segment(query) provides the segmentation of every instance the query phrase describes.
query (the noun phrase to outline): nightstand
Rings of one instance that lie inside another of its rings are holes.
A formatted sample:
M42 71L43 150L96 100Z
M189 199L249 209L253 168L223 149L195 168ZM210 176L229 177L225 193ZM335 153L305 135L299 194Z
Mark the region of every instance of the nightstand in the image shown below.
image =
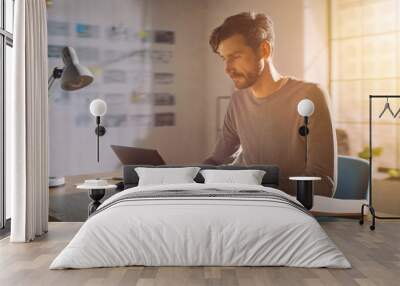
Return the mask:
M321 178L319 177L299 176L295 176L297 177L289 177L290 180L298 182L297 183L297 199L301 204L302 202L303 206L309 210L312 209L313 205L313 199L314 195L313 190L313 182L321 180Z
M100 185L89 184L88 181L96 181L94 180L88 180L83 184L81 184L76 187L79 189L84 189L88 190L88 194L89 196L93 201L89 204L88 209L88 216L89 216L94 212L97 210L97 209L101 204L100 200L104 197L106 190L110 189L114 189L118 186L111 184L104 184ZM106 180L102 180L100 181L104 181Z

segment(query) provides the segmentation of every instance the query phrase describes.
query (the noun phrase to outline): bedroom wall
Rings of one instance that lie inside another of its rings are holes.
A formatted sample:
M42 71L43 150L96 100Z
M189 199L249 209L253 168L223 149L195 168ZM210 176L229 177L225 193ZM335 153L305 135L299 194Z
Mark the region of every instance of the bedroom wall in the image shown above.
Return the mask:
M145 1L135 0L140 5L144 6L143 15L143 29L148 30L166 30L175 32L175 44L167 47L156 46L157 49L171 49L173 56L171 63L167 65L151 65L152 72L166 72L175 74L173 84L161 88L153 86L155 91L168 92L175 95L175 106L151 106L149 114L171 112L175 114L175 124L171 126L154 127L154 122L150 125L139 126L128 124L123 132L114 127L108 128L106 136L101 139L101 163L97 164L95 156L95 148L94 122L92 117L86 128L70 129L74 118L66 117L60 118L61 123L53 124L51 131L50 169L52 175L57 176L110 171L119 167L119 162L109 147L110 143L158 149L168 164L189 164L201 162L213 149L217 136L217 96L230 96L234 86L224 72L223 62L211 50L208 44L208 39L212 29L221 24L225 18L236 13L250 10L267 13L274 21L276 37L274 61L279 71L283 74L318 82L324 84L327 80L327 56L325 28L322 24L327 18L322 14L326 8L326 1L312 0L271 0L267 1L257 0L242 1L226 0L217 1L207 0L202 1L192 0L151 0ZM123 21L117 17L120 5L134 0L117 0L111 7L96 7L102 14L99 25L108 25L115 22ZM67 139L74 140L86 148L78 148L66 143ZM65 0L57 0L50 9L55 9L59 3L71 3ZM85 13L78 13L80 21L84 22L87 18ZM93 0L77 1L88 7ZM112 17L106 17L107 11L111 11ZM51 112L56 113L59 111L52 106ZM222 104L221 118L225 111ZM66 134L64 126L70 126ZM58 134L58 138L54 140L54 132ZM91 15L97 12L92 8ZM129 133L135 138L130 140ZM143 108L137 112L145 112Z
M54 53L53 48L68 45L75 47L82 63L91 68L95 76L95 82L86 88L73 92L61 91L59 80L52 87L50 103L50 176L63 176L110 171L120 167L120 163L108 145L115 144L158 149L168 164L188 164L201 162L205 155L205 127L204 112L205 108L204 79L205 36L204 29L206 1L164 0L118 0L114 2L93 0L57 0L48 6L49 33L49 73L56 66L62 66L59 50ZM98 68L101 62L107 61L110 56L110 50L116 54L127 53L136 49L146 49L170 52L171 60L167 63L153 61L149 64L141 64L139 57L131 58ZM89 113L89 104L91 100L98 97L104 99L108 104L108 110L103 122L108 131L100 140L100 165L96 160L95 120ZM142 33L151 35L156 31L170 31L174 33L174 44L162 44L150 41L143 43L136 38ZM154 93L168 93L174 95L175 105L158 105L154 103ZM171 83L161 84L153 77L155 73L166 73L174 75ZM171 124L157 124L156 114L173 114L175 118ZM124 72L126 76L125 82L121 83L119 76L109 79L106 83L105 76L110 70ZM115 36L110 40L109 30L112 25L117 28L114 34L120 33L121 39ZM108 95L119 95L122 100L112 102ZM92 53L84 53L82 48L91 49ZM127 121L121 118L128 114Z
M215 1L209 0L207 3L207 8L205 36L207 39L214 28L222 23L225 18L234 14L245 11L252 11L263 12L271 16L274 24L276 38L275 43L274 62L277 68L282 74L296 77L303 78L304 74L304 38L303 23L304 13L303 0L273 0L267 1L259 0L239 1L227 0ZM217 138L217 133L216 104L218 96L230 96L234 88L230 80L224 73L224 69L222 61L207 46L206 61L206 85L205 92L207 95L207 101L206 116L207 140L206 145L207 149L207 153L212 152Z
M91 69L94 76L93 83L82 89L68 92L61 89L59 79L52 87L49 93L50 176L67 176L71 175L95 173L102 171L114 170L120 164L108 145L113 144L131 144L135 141L146 136L149 123L147 119L152 115L153 111L149 98L150 91L145 83L151 75L151 67L143 56L127 57L122 60L115 60L134 51L146 48L146 44L140 39L141 32L145 30L147 21L146 8L146 2L141 0L117 0L112 2L105 0L56 0L47 6L49 73L56 67L63 67L60 49L65 46L70 46L75 49L81 63ZM104 99L108 105L106 116L102 118L102 124L106 126L107 132L100 140L100 164L96 159L96 150L95 119L89 112L89 103L95 98ZM146 122L140 122L141 118L134 117L144 113Z
M146 139L141 144L145 147L152 147L157 148L169 163L188 164L202 161L213 149L217 137L216 98L220 96L229 96L234 89L232 82L225 74L223 70L223 65L218 56L213 53L208 44L208 38L213 28L220 24L228 16L244 11L257 11L266 13L272 17L275 26L276 40L274 56L274 62L281 73L321 84L324 88L328 89L328 61L327 0L272 0L268 1L256 0L245 1L229 0L215 1L153 0L148 1L151 13L151 21L154 29L168 29L176 31L175 59L174 70L176 77L174 88L177 97L176 116L176 127L153 128Z
M169 68L175 75L174 83L170 91L176 94L176 104L175 108L176 120L176 126L166 127L156 127L151 129L146 139L140 144L145 147L153 147L158 149L166 161L171 164L185 164L198 163L203 160L205 152L204 140L206 136L205 123L206 96L204 92L205 78L205 44L206 40L204 30L206 16L206 1L173 0L169 1L159 0L150 0L150 5L152 29L162 29L176 31L176 42L174 46L174 64ZM163 107L158 109L162 111Z
M317 82L324 90L329 90L329 26L330 28L328 15L329 9L329 4L327 0L304 0L304 79L308 81Z

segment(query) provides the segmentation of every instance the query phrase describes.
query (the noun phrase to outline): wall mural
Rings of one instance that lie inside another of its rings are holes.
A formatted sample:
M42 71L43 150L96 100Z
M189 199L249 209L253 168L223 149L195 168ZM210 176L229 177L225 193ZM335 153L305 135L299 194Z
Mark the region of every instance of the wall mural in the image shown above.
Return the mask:
M171 87L176 79L171 67L174 63L175 32L170 30L152 29L150 17L146 16L146 0L120 0L116 1L98 0L55 0L48 7L48 41L49 75L54 67L63 67L61 52L63 47L70 46L75 49L81 63L91 70L95 78L94 82L85 88L74 91L61 90L60 83L56 81L49 92L50 148L50 176L63 176L114 170L119 166L119 162L108 145L115 144L133 146L148 135L149 129L155 127L175 126L175 95ZM107 130L106 135L101 138L100 165L96 160L95 118L89 113L89 103L97 97L106 101L108 107L106 116L101 120ZM162 112L157 110L161 107Z

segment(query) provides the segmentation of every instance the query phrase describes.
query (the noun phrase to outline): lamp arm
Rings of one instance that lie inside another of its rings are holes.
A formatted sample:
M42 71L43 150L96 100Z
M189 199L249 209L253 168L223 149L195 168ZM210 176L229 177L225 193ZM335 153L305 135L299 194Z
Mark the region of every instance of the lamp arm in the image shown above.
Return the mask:
M54 79L53 74L51 74L48 80L48 89L50 89L52 82Z
M54 76L52 74L49 78L48 83L48 90L49 92L55 80ZM49 96L50 98L50 93Z
M48 80L48 91L49 91L53 84L55 80L56 79L61 78L63 71L63 70L64 69L55 67L53 70L53 71Z
M142 49L140 50L135 50L114 59L108 60L101 63L97 66L94 67L97 68L103 68L107 66L121 61L135 56L139 54L142 54L147 52L147 50L146 49Z

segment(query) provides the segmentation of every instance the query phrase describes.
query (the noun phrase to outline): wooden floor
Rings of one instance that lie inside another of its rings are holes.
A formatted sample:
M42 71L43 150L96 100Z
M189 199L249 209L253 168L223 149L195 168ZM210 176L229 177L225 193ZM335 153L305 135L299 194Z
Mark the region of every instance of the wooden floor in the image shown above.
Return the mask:
M77 270L48 270L49 264L68 242L80 227L82 223L56 222L50 223L49 233L43 237L31 243L25 244L10 244L7 237L0 241L0 285L4 286L31 285L136 285L144 286L151 285L165 285L169 286L188 285L293 285L391 285L400 285L400 222L379 221L375 232L369 230L368 225L361 226L355 221L344 220L335 222L322 222L321 224L332 239L344 253L352 264L353 268L348 270L336 269L312 269L281 267L132 267Z

